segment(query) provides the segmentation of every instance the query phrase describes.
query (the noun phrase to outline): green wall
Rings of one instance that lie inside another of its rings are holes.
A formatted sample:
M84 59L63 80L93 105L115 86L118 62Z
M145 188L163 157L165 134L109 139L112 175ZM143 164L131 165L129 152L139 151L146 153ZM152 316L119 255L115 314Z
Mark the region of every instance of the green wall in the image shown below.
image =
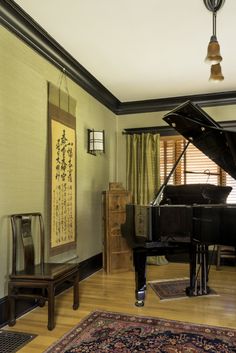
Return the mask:
M0 282L0 299L7 294L7 280L11 265L11 232L9 218L9 214L35 211L39 211L43 213L46 225L48 208L47 181L46 171L47 167L47 84L48 80L58 86L61 72L5 29L0 26L0 171L0 254L1 259ZM69 93L77 102L76 118L77 150L77 221L78 249L58 256L52 260L68 260L78 255L80 262L102 252L102 234L101 192L108 188L109 181L114 181L117 173L115 161L116 151L116 131L117 117L111 112L72 81L67 78ZM104 129L106 138L106 154L95 157L87 153L87 128ZM61 88L65 90L65 80Z
M1 258L0 269L0 299L7 294L7 280L11 267L11 233L9 215L13 213L22 212L39 211L43 213L46 225L48 208L47 179L47 87L48 80L58 86L61 74L56 68L5 29L0 27L0 171L0 254ZM77 221L78 249L65 253L52 260L67 260L79 255L79 261L85 260L101 252L103 239L102 224L101 192L108 188L109 181L120 181L126 183L125 173L126 169L125 156L126 152L125 137L122 133L123 129L128 128L165 125L162 119L165 112L127 115L117 117L101 104L72 81L67 78L69 94L77 100L76 120L77 148ZM105 129L106 139L106 151L104 155L95 157L87 153L87 128ZM217 121L236 120L236 105L219 107L206 108L207 112Z

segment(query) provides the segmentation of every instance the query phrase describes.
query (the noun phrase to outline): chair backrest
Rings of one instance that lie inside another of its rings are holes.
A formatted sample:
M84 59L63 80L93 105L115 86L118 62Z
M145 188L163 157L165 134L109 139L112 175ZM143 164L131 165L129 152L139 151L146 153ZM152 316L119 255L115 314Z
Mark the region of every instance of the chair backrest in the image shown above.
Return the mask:
M18 251L19 253L18 245L20 244L22 245L24 260L24 266L25 270L29 271L34 268L35 262L35 246L32 234L33 230L32 223L39 222L39 238L40 256L39 260L41 264L44 263L44 228L43 221L41 213L35 213L14 214L10 216L11 220L12 230L13 247L12 254L12 274L16 274L17 261ZM34 224L34 228L36 228L36 224Z

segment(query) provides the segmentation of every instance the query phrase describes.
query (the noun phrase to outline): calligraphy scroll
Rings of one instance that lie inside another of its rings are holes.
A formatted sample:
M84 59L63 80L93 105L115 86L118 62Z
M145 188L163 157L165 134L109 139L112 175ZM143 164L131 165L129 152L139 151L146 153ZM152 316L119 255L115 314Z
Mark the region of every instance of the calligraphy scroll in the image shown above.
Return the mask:
M50 254L57 254L75 247L76 245L76 127L75 110L76 104L75 100L55 86L49 83L49 102L48 106L49 124L49 164L50 186Z

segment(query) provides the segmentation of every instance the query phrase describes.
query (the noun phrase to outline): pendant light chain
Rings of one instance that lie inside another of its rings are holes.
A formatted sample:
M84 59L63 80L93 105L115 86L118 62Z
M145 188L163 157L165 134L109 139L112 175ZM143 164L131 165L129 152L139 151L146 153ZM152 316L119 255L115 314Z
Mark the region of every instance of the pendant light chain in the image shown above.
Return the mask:
M217 37L216 36L216 12L213 12L213 36Z

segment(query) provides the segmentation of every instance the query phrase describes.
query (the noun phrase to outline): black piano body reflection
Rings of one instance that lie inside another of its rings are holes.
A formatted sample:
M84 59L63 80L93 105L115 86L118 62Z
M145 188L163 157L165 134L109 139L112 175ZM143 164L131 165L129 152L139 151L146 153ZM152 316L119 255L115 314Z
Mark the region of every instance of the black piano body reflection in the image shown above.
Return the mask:
M130 204L126 206L126 221L121 227L122 234L133 249L133 257L135 272L136 290L136 305L140 306L144 305L146 286L146 256L161 255L179 252L189 252L189 267L190 281L186 291L187 295L192 296L205 295L209 294L208 279L209 265L208 256L208 246L217 244L236 246L236 204L227 204L226 201L232 187L207 184L167 185L170 178L189 143L193 144L234 178L236 178L236 131L223 129L215 122L199 107L187 102L166 115L163 119L167 122L186 138L188 142L185 149L157 194L155 198L150 204L146 206Z

